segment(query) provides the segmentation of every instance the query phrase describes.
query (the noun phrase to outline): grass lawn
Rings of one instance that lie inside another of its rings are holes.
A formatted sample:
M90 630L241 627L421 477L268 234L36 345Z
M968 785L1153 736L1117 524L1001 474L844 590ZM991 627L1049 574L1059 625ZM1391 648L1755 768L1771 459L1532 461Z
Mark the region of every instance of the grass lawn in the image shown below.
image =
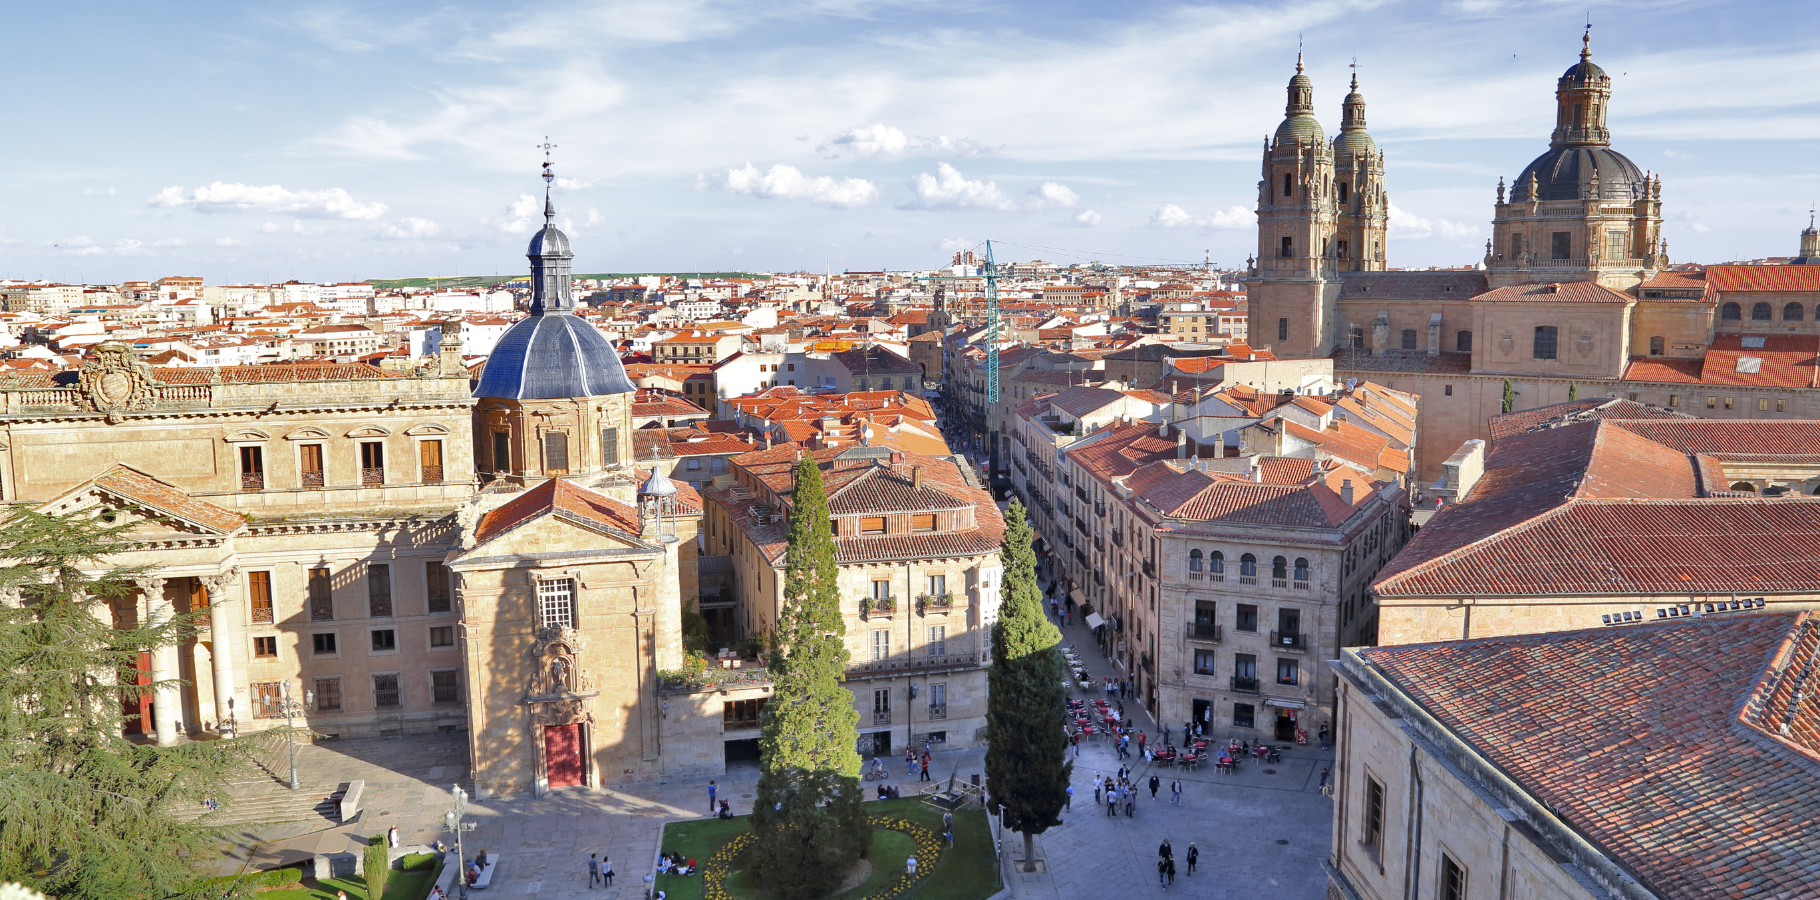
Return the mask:
M918 900L982 900L1001 890L1002 885L986 812L976 806L955 813L955 847L945 850L933 871L915 891ZM662 852L675 851L704 863L720 846L735 835L749 830L749 816L740 816L730 820L710 819L668 824L664 830ZM831 900L856 900L882 887L903 870L912 843L906 835L885 829L875 829L871 854L873 870L866 883ZM863 805L868 815L890 815L903 818L938 835L943 831L941 811L909 798L899 800L869 801ZM657 887L665 892L668 900L702 900L701 876L658 876ZM726 882L729 891L752 900L769 900L768 896L749 885L742 867L736 867ZM637 871L620 864L621 877L642 878L644 862ZM927 860L919 860L919 867L928 867Z
M364 878L343 879L333 878L315 882L312 888L266 891L253 895L260 900L336 900L336 891L345 891L350 900L372 900L367 894ZM402 872L394 871L388 881L382 900L421 900L429 891L437 875L433 868L419 871Z

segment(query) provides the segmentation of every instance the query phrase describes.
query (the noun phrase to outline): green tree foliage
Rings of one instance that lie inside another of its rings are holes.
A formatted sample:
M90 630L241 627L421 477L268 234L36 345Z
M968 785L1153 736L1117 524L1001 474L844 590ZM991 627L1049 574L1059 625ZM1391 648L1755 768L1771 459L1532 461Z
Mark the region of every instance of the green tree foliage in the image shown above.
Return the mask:
M1502 397L1501 412L1505 414L1512 412L1514 405L1514 398L1515 394L1513 386L1509 379L1503 379L1503 392Z
M363 863L364 880L367 887L367 896L376 900L384 895L390 870L388 855L387 837L383 834L370 837L368 846L364 852Z
M192 864L215 850L215 830L177 820L172 811L194 811L245 761L245 746L237 741L192 742L163 748L132 743L120 736L123 702L153 688L134 685L140 650L173 645L190 625L186 622L115 625L114 603L131 604L144 569L108 567L106 558L127 548L126 523L107 525L85 511L57 517L17 508L0 515L0 701L0 881L16 881L61 898L227 897L242 889L235 882L202 881Z
M759 843L751 857L758 883L776 896L794 900L828 894L870 847L870 832L860 800L857 716L851 695L843 685L848 658L837 580L838 568L825 489L815 460L806 456L798 466L790 518L783 605L773 638L768 668L774 691L764 711L760 742L762 765L752 821Z
M1032 865L1034 835L1060 824L1059 814L1065 806L1072 765L1066 758L1064 666L1058 647L1062 635L1044 614L1042 595L1036 576L1032 534L1022 503L1014 501L1009 508L1001 556L1003 566L1002 607L992 632L992 657L989 670L987 775L990 807L1001 816L1004 827L1024 834L1026 865Z
M1569 401L1577 401L1577 383L1570 381L1568 396Z

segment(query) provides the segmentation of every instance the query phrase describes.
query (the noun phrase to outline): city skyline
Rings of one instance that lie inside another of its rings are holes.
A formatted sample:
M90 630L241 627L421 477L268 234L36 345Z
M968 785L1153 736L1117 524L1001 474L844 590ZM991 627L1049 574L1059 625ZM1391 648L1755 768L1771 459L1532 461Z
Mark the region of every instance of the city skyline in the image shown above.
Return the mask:
M130 8L78 21L47 7L16 14L20 35L85 34L82 70L56 64L67 43L25 40L19 52L17 120L40 125L0 157L12 201L0 215L0 277L100 281L190 273L217 282L522 273L524 241L541 218L538 142L554 141L559 221L576 238L577 272L929 268L986 238L1043 248L1013 254L1059 261L1239 263L1254 249L1257 141L1277 123L1299 42L1315 84L1318 120L1331 135L1355 57L1372 134L1387 155L1391 266L1470 265L1483 254L1497 178L1513 176L1546 146L1556 78L1576 57L1585 9L1468 0L1454 4L1308 2L1287 7L1121 5L1116 21L1084 4L1054 8L999 4L594 4L499 12L484 8L198 7L157 14ZM1719 3L1593 5L1593 55L1613 76L1612 145L1664 179L1665 236L1674 262L1790 255L1820 185L1803 155L1820 137L1820 120L1799 87L1820 72L1820 54L1796 42L1816 13L1794 5L1738 13Z

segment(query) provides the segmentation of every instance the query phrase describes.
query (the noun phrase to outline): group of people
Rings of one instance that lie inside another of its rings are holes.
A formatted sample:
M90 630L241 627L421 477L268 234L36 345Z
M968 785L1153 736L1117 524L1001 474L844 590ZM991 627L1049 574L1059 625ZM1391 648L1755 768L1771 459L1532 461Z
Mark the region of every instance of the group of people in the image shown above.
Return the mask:
M476 857L464 867L464 877L467 884L472 885L477 883L487 865L487 852L483 849L477 852Z
M919 759L913 747L905 746L906 774L911 775L921 774L919 780L924 781L932 780L930 774L930 765L933 759L930 750L930 745L926 743Z
M1094 795L1096 804L1102 803L1102 793L1108 817L1116 816L1121 808L1127 817L1135 817L1135 801L1139 788L1131 779L1131 774L1129 768L1121 766L1116 776L1102 776L1097 773L1094 778ZM1153 799L1160 783L1155 775L1151 777ZM1179 781L1176 787L1179 793Z
M678 852L667 852L659 855L657 867L657 874L668 874L686 876L693 874L698 868L694 859L686 859Z
M1177 870L1171 843L1166 837L1158 847L1159 859L1157 865L1160 886L1165 889L1173 883ZM1186 875L1192 875L1197 867L1199 854L1197 846L1191 842L1185 855Z
M587 863L587 869L589 876L590 890L597 884L603 884L608 887L612 886L615 873L609 855L603 853L598 855L592 853Z

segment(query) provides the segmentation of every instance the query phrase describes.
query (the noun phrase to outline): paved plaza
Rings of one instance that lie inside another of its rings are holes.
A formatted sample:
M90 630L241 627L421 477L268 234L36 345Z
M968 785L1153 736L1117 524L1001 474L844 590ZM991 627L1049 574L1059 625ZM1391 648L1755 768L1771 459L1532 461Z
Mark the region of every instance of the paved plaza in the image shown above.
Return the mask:
M1321 898L1326 884L1320 863L1327 855L1331 801L1318 791L1320 774L1333 757L1313 746L1288 748L1280 764L1247 763L1231 776L1206 768L1189 773L1158 769L1164 784L1155 801L1143 789L1134 817L1107 817L1093 800L1092 777L1116 772L1120 764L1110 743L1092 739L1082 743L1074 772L1074 809L1060 826L1040 836L1038 847L1049 871L1034 876L1005 870L1013 895L1034 900L1090 900L1184 892L1196 898ZM493 896L600 897L641 900L663 823L707 814L706 778L595 790L560 791L547 796L471 801L469 814L478 827L465 838L469 857L481 848L501 858ZM344 781L366 781L364 834L399 826L406 845L425 845L448 836L440 830L451 784L468 782L466 734L441 734L328 742L299 749L299 767L304 786L295 808L304 810ZM715 780L738 814L748 812L758 773L756 763L746 763ZM933 770L941 778L956 770L962 780L983 771L983 750L938 750ZM589 853L609 854L620 876L612 889L588 891L584 864ZM1066 642L1079 646L1093 675L1112 674L1109 662L1098 656L1083 625L1065 629ZM1156 883L1156 846L1167 836L1178 863L1177 883L1166 891ZM318 816L312 824L249 829L247 838L279 839L332 824ZM246 782L230 793L250 797L289 793L269 779ZM889 769L909 794L918 787L899 758ZM1201 872L1187 876L1185 858L1190 841L1201 849ZM1169 782L1179 776L1185 786L1182 806L1169 804ZM1158 732L1133 700L1125 706L1152 737ZM1141 759L1130 760L1134 780L1143 786L1151 773ZM1021 853L1021 836L1005 834L1005 849Z

